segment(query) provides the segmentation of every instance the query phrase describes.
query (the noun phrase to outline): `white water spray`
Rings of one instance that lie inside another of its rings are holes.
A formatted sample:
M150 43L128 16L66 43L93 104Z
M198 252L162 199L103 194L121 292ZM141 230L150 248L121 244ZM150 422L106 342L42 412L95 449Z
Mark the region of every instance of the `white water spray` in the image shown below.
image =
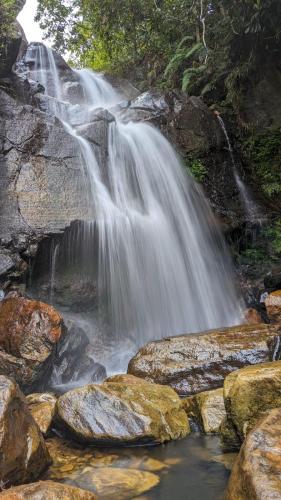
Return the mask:
M64 123L67 130L76 140L81 153L81 162L88 179L89 201L92 207L93 220L83 224L88 247L98 247L98 257L96 261L99 293L105 299L108 324L116 339L133 338L137 346L149 340L177 334L236 324L242 321L239 300L234 287L231 265L211 211L200 189L193 179L185 174L175 151L158 130L146 123L123 123L116 118L109 124L108 145L108 159L104 176L105 165L100 165L91 144L75 128L71 105L66 114L61 104L50 108ZM122 98L101 76L86 70L77 73L85 97L79 108L80 116L84 116L85 124L89 119L89 108L111 107ZM58 71L53 69L54 56L46 49L49 71L47 80L38 65L32 72L42 84L46 80L45 90L60 104L64 98L64 87ZM45 49L41 44L38 48L38 61L41 53Z

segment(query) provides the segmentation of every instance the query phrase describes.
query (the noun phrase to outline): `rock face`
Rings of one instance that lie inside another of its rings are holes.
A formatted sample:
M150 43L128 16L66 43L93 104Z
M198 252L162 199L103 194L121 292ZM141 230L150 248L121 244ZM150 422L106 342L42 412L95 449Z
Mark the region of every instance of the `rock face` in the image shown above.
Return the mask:
M266 363L247 367L232 373L226 377L224 384L224 398L227 415L228 420L237 434L238 439L241 443L246 435L253 427L259 418L271 409L281 406L281 361ZM222 432L223 437L225 432Z
M68 485L48 480L49 481L41 481L26 485L18 486L7 491L2 492L0 495L0 499L13 500L37 500L41 499L52 500L93 500L97 499L96 495L88 491Z
M183 405L188 417L195 426L201 428L206 433L219 433L221 424L226 415L222 388L214 390L202 392L184 399L183 401Z
M51 427L53 418L55 414L55 410L57 398L51 393L37 393L26 396L26 400L31 414L38 426L43 435L47 435Z
M42 472L46 469L50 462L50 458L48 453L41 433L29 411L24 397L15 382L3 376L0 376L0 399L1 403L0 408L0 480L6 485L16 484L37 479Z
M66 331L62 318L56 310L47 304L37 301L27 299L15 293L11 293L7 298L0 302L0 374L9 376L14 378L24 390L28 391L41 382L44 377L48 374L54 359L56 349L62 339Z
M140 350L130 362L128 368L128 373L152 382L169 385L175 389L180 395L189 395L216 388L221 387L226 376L231 372L247 365L270 361L279 357L279 348L281 329L278 325L270 325L260 324L258 325L245 325L208 331L198 334L191 334L168 338L148 344Z
M265 303L267 314L269 318L272 323L280 323L281 321L281 290L278 290L273 292L268 295L265 301Z
M152 384L142 384L107 383L102 385L90 385L77 389L72 390L60 397L57 404L58 417L64 427L79 440L95 444L107 444L160 443L186 436L189 431L187 417L182 407L181 401L175 392L170 388Z
M240 500L277 499L281 497L281 443L280 439L281 425L281 408L271 410L268 415L261 419L248 435L242 447L234 465L229 482L226 494L226 500Z

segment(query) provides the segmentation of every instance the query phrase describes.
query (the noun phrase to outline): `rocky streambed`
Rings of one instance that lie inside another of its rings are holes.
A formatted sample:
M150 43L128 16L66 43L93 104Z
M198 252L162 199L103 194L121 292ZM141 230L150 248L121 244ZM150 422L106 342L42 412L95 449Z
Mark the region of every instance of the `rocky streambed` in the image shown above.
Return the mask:
M65 327L62 317L52 306L23 297L13 292L0 302L0 349L2 362L0 368L0 451L1 497L9 499L34 498L98 498L127 499L134 498L169 499L173 493L179 499L188 497L218 499L226 495L228 499L277 498L281 493L279 460L280 450L279 429L281 398L280 324L275 322L281 312L280 296L277 292L267 299L268 324L251 324L166 339L143 346L129 364L129 373L115 375L93 383L69 390L63 394L43 391L52 368L61 354L61 350L71 332Z

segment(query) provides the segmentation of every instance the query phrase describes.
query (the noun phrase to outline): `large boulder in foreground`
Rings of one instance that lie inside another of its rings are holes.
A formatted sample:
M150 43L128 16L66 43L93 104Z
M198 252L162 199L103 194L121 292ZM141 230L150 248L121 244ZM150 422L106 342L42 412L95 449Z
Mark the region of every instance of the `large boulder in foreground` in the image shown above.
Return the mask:
M0 376L0 479L1 483L6 486L34 480L38 478L51 462L43 437L38 427L29 411L24 397L15 382L3 376Z
M224 384L224 399L228 422L236 433L238 441L242 442L249 431L253 428L257 421L270 410L277 407L281 407L281 360L276 362L266 363L247 367L232 373L226 377ZM229 431L225 432L224 428L222 428L222 435L223 441L227 446L227 439L229 442ZM230 448L234 448L236 440ZM226 433L226 440L223 439Z
M62 317L54 308L47 304L37 301L28 299L15 293L11 293L0 304L0 374L14 378L19 383L20 387L27 391L36 386L49 371L55 356L55 351L64 335L65 329Z
M190 395L200 392L221 387L226 376L231 372L247 365L270 361L279 357L278 348L280 344L281 326L260 324L258 325L242 325L229 328L216 329L197 334L190 334L168 338L149 343L141 349L130 362L128 368L128 373L156 383L170 385L181 395Z
M88 491L68 485L48 480L25 485L18 486L7 491L2 492L0 495L0 499L13 500L93 500L97 499L96 495Z
M256 500L277 499L281 498L281 442L280 438L281 430L281 408L273 410L261 420L257 424L248 435L242 446L233 468L226 493L226 500Z
M101 385L93 384L69 391L60 397L57 404L58 417L63 427L67 429L78 440L94 444L129 444L160 443L174 439L185 437L189 431L188 420L180 399L173 389L155 384L137 384L107 383Z

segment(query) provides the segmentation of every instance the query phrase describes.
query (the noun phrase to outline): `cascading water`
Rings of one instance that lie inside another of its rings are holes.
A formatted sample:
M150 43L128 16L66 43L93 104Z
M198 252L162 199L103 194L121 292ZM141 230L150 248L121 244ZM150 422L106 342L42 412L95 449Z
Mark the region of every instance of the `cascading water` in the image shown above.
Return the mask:
M241 321L240 303L233 284L231 265L210 209L198 185L184 173L178 157L169 143L158 130L146 123L130 122L126 124L118 120L118 116L109 124L108 141L108 157L105 177L104 166L100 165L91 143L83 137L73 125L78 112L86 124L89 120L89 109L114 106L122 97L100 76L86 69L76 73L85 96L80 105L65 107L63 82L60 78L53 52L38 43L32 47L36 62L31 75L45 86L45 93L51 96L50 112L55 113L63 122L67 130L74 138L81 153L81 163L88 182L89 202L92 206L92 220L84 222L83 244L98 251L87 252L87 258L95 259L98 276L98 290L107 314L109 329L116 340L127 338L133 339L136 347L147 341L165 336L236 324Z
M242 180L239 174L237 167L231 142L223 119L218 113L217 118L225 137L233 169L233 174L245 212L246 215L249 222L255 222L259 221L260 217L260 212L258 207L255 202L254 202L250 193L244 182Z

